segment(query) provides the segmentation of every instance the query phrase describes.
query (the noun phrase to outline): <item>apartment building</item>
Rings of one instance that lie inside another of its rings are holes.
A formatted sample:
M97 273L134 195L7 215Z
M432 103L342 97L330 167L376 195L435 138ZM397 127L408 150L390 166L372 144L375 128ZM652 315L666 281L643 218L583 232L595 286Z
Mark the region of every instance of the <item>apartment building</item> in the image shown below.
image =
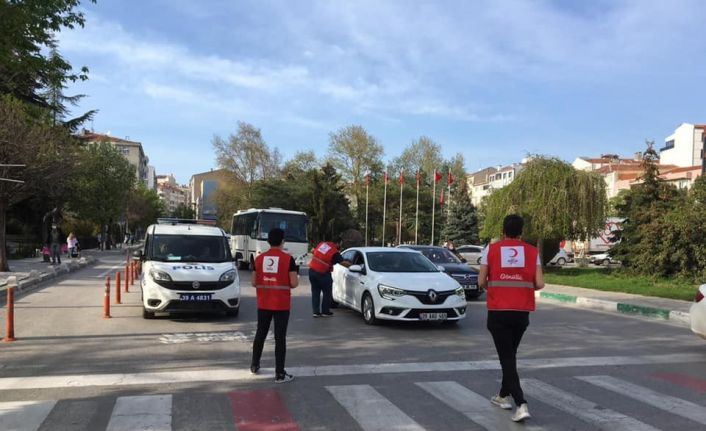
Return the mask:
M189 203L195 211L197 218L211 220L217 220L217 208L213 198L214 194L225 181L229 171L223 169L219 169L192 175L190 180L188 190L188 199Z
M523 167L523 163L514 163L510 165L494 167L488 167L468 175L466 179L472 202L475 206L479 206L484 198L489 195L493 191L504 187L512 182Z
M168 214L173 214L180 205L188 205L188 195L189 191L187 187L178 184L173 174L161 175L156 176L157 188L157 193L161 201L163 201Z
M115 137L108 134L101 134L92 132L84 129L76 138L87 144L103 143L107 143L111 145L129 161L135 168L136 179L147 186L149 185L149 168L148 166L149 160L143 149L142 143L125 139Z
M702 150L704 149L704 141L706 138L706 124L697 125L688 123L683 123L669 136L665 139L665 143L663 147L659 149L660 159L660 163L682 167L702 166L703 162Z

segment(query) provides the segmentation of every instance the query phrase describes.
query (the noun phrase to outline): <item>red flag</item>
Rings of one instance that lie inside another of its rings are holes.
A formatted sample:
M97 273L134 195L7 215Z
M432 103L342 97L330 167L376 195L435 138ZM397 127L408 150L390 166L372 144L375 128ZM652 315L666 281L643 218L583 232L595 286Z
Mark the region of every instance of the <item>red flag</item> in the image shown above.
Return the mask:
M453 177L451 172L449 169L448 174L447 181L447 185L449 185L450 186L453 182Z
M384 181L386 185L389 184L389 177L387 171L385 171L384 174Z
M368 186L370 182L370 171L366 172L364 177L365 185Z
M400 185L404 185L405 181L404 176L404 170L401 170L399 176L399 183Z
M439 172L435 170L434 173L434 179L435 183L436 183L440 182L442 178L442 174Z
M442 207L444 204L444 191L442 188L440 195L440 200L439 202Z
M421 172L418 170L417 169L416 176L416 185L419 186L421 181Z

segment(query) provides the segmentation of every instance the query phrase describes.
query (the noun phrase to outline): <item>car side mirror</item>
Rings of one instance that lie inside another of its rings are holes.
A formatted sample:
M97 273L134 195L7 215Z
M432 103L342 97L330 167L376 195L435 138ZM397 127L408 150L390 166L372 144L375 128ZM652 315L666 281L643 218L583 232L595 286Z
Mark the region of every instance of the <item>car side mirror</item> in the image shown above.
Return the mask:
M438 268L440 272L446 272L446 270L443 266L439 265L437 265L437 269Z
M133 252L132 254L133 258L140 260L143 260L143 250L139 249L134 251Z
M359 265L352 265L348 268L350 272L359 273L364 273L364 269L363 266Z

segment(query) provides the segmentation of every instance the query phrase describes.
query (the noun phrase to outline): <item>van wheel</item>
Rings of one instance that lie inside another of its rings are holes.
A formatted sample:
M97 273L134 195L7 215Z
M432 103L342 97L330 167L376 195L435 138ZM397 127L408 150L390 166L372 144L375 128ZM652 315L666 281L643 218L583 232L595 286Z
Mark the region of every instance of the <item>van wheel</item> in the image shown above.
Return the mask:
M254 271L255 269L255 267L254 258L251 256L248 266L248 268L250 271Z
M148 311L147 309L143 308L143 319L145 319L150 320L155 318L155 313L153 312Z
M363 297L362 302L362 313L365 324L374 325L378 324L378 320L375 316L375 312L374 303L372 298L370 294L366 292Z

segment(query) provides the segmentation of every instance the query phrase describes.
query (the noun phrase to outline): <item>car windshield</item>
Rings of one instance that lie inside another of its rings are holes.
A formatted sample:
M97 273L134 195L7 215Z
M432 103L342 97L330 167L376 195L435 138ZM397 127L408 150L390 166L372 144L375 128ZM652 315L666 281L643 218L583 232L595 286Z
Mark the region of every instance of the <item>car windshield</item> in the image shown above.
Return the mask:
M267 233L274 228L279 228L283 230L285 234L284 240L290 242L307 242L307 220L305 215L296 214L270 213L265 213L261 214L260 225L260 239L267 240Z
M430 261L420 253L404 252L366 252L368 267L372 270L378 272L383 272L404 273L411 272L415 273L430 272L439 272L439 269Z
M174 262L225 262L231 260L229 249L223 236L171 235L154 235L152 241L151 256L151 260Z
M419 250L423 255L433 262L437 264L458 263L462 263L458 257L448 250L443 248L425 248Z

